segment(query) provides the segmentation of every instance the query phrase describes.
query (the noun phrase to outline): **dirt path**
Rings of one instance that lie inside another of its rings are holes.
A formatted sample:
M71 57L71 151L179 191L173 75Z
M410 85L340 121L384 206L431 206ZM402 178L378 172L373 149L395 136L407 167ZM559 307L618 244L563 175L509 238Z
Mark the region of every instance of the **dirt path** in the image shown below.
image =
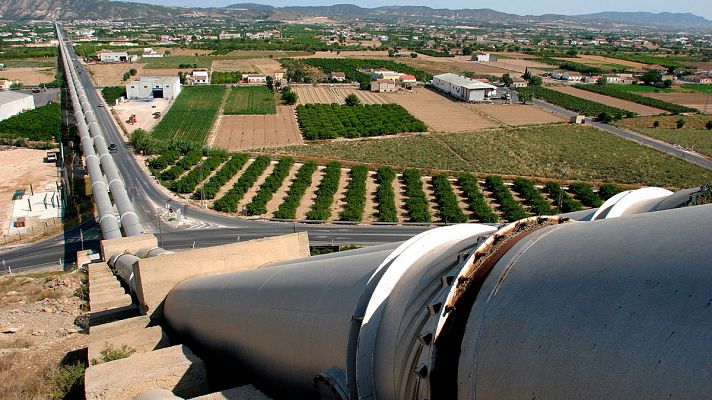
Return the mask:
M347 169L342 169L341 172L338 189L334 196L334 200L331 206L331 220L339 220L340 216L339 214L344 207L346 203L345 198L346 187L350 181L349 170Z
M450 180L452 189L456 196L458 201L458 205L465 214L470 222L478 222L472 217L472 213L469 207L469 205L462 189L458 184L456 179Z
M309 188L305 192L304 196L302 198L299 206L296 212L296 219L306 219L306 215L311 208L314 201L315 196L315 192L324 175L325 166L319 166L317 170L312 177L312 182Z
M254 197L261 186L274 169L278 161L272 161L259 178L255 182L249 190L245 194L241 201L239 203L237 209L240 213L246 205L249 204Z
M432 183L432 178L429 176L422 176L421 179L424 193L425 191L426 199L428 200L429 210L432 216L432 220L435 222L440 222L439 211L437 207L437 203L434 194Z
M398 215L399 222L403 222L409 220L406 207L405 186L402 180L402 175L398 174L394 180L393 179L394 198Z
M208 147L213 147L216 138L221 126L223 118L223 113L226 102L232 89L230 86L224 93L222 100L217 113L217 116L212 126L208 137L206 141Z
M302 164L296 164L295 162L292 166L287 176L280 187L273 195L272 199L267 203L266 207L267 211L266 216L272 216L277 210L282 203L288 191L292 184L292 182L296 175L297 171L301 168Z
M225 185L221 187L213 200L216 200L220 198L232 188L239 178L250 165L252 164L253 160L249 159L245 164L233 177L228 180Z
M209 181L229 160L229 159L222 163L216 168L207 176L196 186L196 190L193 193L198 192L199 192L203 185ZM192 193L187 195L192 197Z
M369 171L369 174L366 180L366 196L365 209L363 219L363 221L367 222L371 222L375 220L375 215L377 211L376 206L376 191L378 187L375 176L376 176L376 172L372 171Z

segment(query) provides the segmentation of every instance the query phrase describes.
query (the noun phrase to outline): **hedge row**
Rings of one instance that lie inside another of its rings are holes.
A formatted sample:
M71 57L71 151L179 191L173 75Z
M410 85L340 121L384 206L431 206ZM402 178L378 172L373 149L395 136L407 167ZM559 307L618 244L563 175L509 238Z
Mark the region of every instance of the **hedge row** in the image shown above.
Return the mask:
M209 154L208 158L197 167L193 169L187 174L173 184L170 189L179 193L192 193L200 182L201 182L205 179L221 164L228 159L228 153L222 149L218 151L213 151Z
M61 133L61 115L59 103L52 103L19 113L4 120L0 121L0 138L20 138L35 141L50 141L54 140L59 141Z
M350 178L345 195L346 203L343 210L340 214L341 220L348 221L361 221L363 217L366 200L366 181L369 174L369 170L367 166L360 165L352 167L349 173Z
M427 126L421 121L412 116L406 109L397 104L369 104L357 107L335 104L309 104L297 106L296 110L299 124L305 138L310 140L321 139L331 139L339 137L346 137L350 138L385 135L406 132L423 132L427 130Z
M249 155L245 153L235 153L225 165L214 175L197 191L192 196L193 199L213 199L223 186L242 168L249 158Z
M594 192L592 186L589 184L581 182L577 182L569 185L569 189L583 205L590 207L600 207L603 202L599 196Z
M273 195L281 186L288 174L291 168L294 163L294 159L290 157L283 157L278 162L270 175L268 176L260 187L255 196L245 208L247 215L258 215L265 214L267 211L266 205L273 196Z
M604 201L607 200L617 194L621 192L621 189L614 185L609 183L605 183L601 185L600 184L598 194Z
M377 208L378 214L377 219L382 222L398 222L398 216L395 201L395 195L392 183L396 175L394 170L390 167L380 167L376 173L376 182L379 184L376 192Z
M549 215L556 214L556 212L547 201L535 187L533 181L523 178L515 178L513 185L513 189L518 192L530 207L530 213L536 215Z
M174 164L181 156L180 152L170 149L172 150L168 150L159 156L155 158L149 162L149 167L156 171L161 171L165 169L169 166Z
M223 196L214 202L213 207L216 211L236 212L239 201L243 198L247 191L253 186L255 182L267 168L270 164L270 157L262 155L257 157L254 161L243 173L232 188Z
M460 174L458 177L458 184L461 188L464 194L472 212L474 218L483 223L495 223L499 221L499 218L486 201L485 196L479 191L477 180L472 174Z
M539 86L531 86L519 89L520 96L529 93L534 97L576 112L583 115L590 116L597 116L603 113L607 113L618 119L625 117L632 117L636 115L635 113L606 105L582 98Z
M297 209L299 206L302 198L312 182L312 177L318 166L313 162L306 162L299 169L282 203L274 214L274 218L291 219L295 219Z
M499 176L488 176L485 180L485 185L488 190L492 192L495 199L499 204L500 208L503 212L503 218L509 221L515 221L526 217L527 215L522 207L512 196L511 192L504 183L503 179Z
M317 220L321 221L330 219L331 215L331 210L330 208L334 199L334 195L338 189L341 172L341 163L334 161L327 163L325 170L325 173L316 191L316 197L311 209L307 214L307 219L312 220Z
M582 210L583 208L580 202L572 198L562 189L560 185L554 182L549 182L545 185L544 192L550 195L554 202L558 207L561 212L570 212Z
M584 90L640 104L668 111L676 114L688 112L699 112L699 110L681 105L668 102L639 94L618 89L615 85L590 85L578 84L574 87Z
M189 169L198 163L202 159L203 155L202 150L191 150L182 157L176 164L166 171L160 174L159 178L164 181L172 181L176 179L185 171Z
M446 223L462 223L467 222L468 218L459 207L457 198L450 184L448 175L444 174L432 175L432 183L434 196L437 203L440 216Z
M431 222L432 218L429 209L429 203L423 190L420 171L415 169L407 169L403 174L403 178L406 188L405 193L407 197L406 202L406 208L408 216L411 222Z

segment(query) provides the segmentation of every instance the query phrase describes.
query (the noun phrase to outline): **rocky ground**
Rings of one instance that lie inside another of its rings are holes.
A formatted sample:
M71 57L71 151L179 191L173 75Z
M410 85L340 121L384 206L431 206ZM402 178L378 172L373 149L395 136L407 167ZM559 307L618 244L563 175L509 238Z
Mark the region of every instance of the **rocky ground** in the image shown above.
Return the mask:
M82 383L86 357L87 336L84 332L85 319L83 315L82 282L85 278L81 272L50 272L22 275L0 276L0 399L74 398L83 394Z

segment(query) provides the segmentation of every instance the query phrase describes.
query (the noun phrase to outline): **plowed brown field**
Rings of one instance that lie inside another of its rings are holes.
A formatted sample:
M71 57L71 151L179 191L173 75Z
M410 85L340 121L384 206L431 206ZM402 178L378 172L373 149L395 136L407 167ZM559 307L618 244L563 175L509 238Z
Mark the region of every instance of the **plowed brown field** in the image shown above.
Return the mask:
M292 107L286 106L277 106L277 114L267 115L225 115L221 117L220 124L214 143L215 146L229 150L229 151L300 144L304 143L294 116Z

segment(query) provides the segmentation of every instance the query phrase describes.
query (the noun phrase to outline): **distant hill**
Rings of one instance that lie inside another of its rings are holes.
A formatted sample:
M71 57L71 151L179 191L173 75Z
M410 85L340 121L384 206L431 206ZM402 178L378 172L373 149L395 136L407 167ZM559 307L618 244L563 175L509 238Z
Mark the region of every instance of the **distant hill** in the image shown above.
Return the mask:
M572 16L552 14L536 16L524 16L505 13L489 9L438 9L422 6L394 6L371 8L366 8L351 4L339 4L328 6L299 6L277 7L252 3L240 3L222 7L203 8L195 7L169 7L129 2L102 0L0 0L0 19L6 20L51 19L71 20L76 19L98 19L131 20L147 19L164 22L174 20L204 17L247 20L308 16L322 16L336 18L407 18L436 20L440 19L497 23L558 22L574 24L599 24L607 21L621 25L630 25L646 27L667 27L673 29L699 29L712 30L712 21L689 13L609 12Z
M611 21L644 25L676 26L682 28L703 28L712 29L712 22L702 17L689 13L674 13L664 12L660 13L640 12L602 12L598 13L581 15L575 17L586 20L596 20Z

